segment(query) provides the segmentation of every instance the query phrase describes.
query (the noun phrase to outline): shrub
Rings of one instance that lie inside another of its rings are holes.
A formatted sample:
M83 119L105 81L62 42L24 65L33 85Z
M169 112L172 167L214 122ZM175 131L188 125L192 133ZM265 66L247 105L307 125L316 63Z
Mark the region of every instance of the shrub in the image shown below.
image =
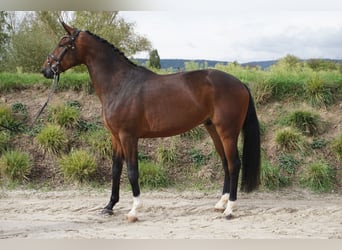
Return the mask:
M304 139L303 139L301 134L293 129L291 128L284 128L286 129L279 130L276 132L276 136L275 140L280 149L286 151L303 150L304 148Z
M333 141L331 146L333 151L334 151L337 157L341 162L342 160L342 134Z
M3 175L10 179L14 181L19 181L21 182L25 180L28 180L28 176L30 173L32 166L32 164L28 154L21 152L13 151L9 151L5 153L4 153L0 159L0 168L2 175Z
M90 153L84 150L74 150L76 151L72 151L69 155L65 156L60 159L59 164L60 166L65 179L68 181L72 181L83 182L87 180L89 180L92 175L96 170L96 164L94 159Z
M65 151L67 148L68 142L67 135L64 129L58 125L50 124L45 127L37 134L36 139L37 143L38 143L40 148L45 152L52 153L58 155Z
M313 135L317 134L319 131L320 124L321 122L320 117L318 114L307 111L303 111L299 110L300 111L295 111L289 114L287 118L288 124L298 129L302 132L306 134Z
M264 159L262 162L261 169L261 184L266 188L272 190L280 188L285 186L289 184L289 180L284 176L282 174L279 167L275 166L274 166L268 161Z
M139 163L139 176L140 185L144 187L153 188L160 188L167 187L170 183L170 181L167 175L165 168L152 162L148 161L143 161Z
M328 192L332 190L333 186L333 171L332 169L327 163L323 162L319 162L317 163L313 163L306 168L301 179L300 178L300 183L304 186L309 188L314 191L323 192Z
M6 151L7 149L8 151L10 141L11 139L9 134L4 131L0 131L0 154Z
M306 97L313 106L324 106L329 105L333 103L333 95L330 89L317 74L314 76L306 83L305 90Z
M50 109L51 117L51 121L55 122L61 126L67 128L73 128L77 126L80 119L80 111L79 109L69 105L62 105L54 107Z

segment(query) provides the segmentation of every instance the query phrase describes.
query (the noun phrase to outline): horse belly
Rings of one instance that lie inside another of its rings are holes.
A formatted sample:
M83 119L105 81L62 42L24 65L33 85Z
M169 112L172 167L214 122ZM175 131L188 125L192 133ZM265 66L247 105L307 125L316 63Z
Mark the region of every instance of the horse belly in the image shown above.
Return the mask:
M143 133L142 137L164 137L176 135L187 131L193 128L202 123L207 119L209 115L206 107L200 107L196 105L191 105L191 102L181 102L184 104L181 106L177 105L176 101L174 105L160 105L145 111L145 116L147 127Z

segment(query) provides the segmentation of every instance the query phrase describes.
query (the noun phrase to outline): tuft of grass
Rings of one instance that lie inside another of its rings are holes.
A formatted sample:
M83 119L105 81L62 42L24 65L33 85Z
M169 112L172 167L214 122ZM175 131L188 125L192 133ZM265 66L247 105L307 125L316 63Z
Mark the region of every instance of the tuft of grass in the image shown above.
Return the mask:
M35 138L40 148L46 153L46 152L54 154L59 155L67 149L68 141L67 135L64 129L58 125L50 124L49 124L41 130L37 135L36 138Z
M96 164L93 156L88 152L84 150L74 150L76 151L72 151L69 155L64 156L60 159L59 164L60 166L65 179L69 181L83 182L89 180L96 170Z
M4 129L17 130L19 126L20 123L16 120L12 112L11 108L5 105L0 105L0 125L1 125L0 129Z
M287 118L288 124L300 130L302 133L310 135L318 135L321 124L321 120L319 115L315 113L308 111L299 110L290 113Z
M99 154L102 158L107 159L111 159L113 150L112 151L111 137L110 132L103 128L101 128L96 130L92 131L86 135L85 140L90 146L92 152Z
M267 189L272 190L279 189L279 188L287 186L289 183L289 179L282 175L281 170L278 166L273 166L270 162L265 159L262 161L261 170L261 185Z
M153 162L149 161L142 161L140 162L139 163L139 178L140 184L142 187L153 188L163 188L169 186L171 182L164 167L158 165Z
M264 80L257 83L252 83L251 85L251 89L252 95L256 104L264 104L266 103L272 98L274 90L274 86L269 82Z
M180 135L183 137L195 140L199 140L203 139L203 138L206 133L206 131L204 127L202 126L198 126Z
M168 164L177 162L178 158L178 154L176 146L172 143L169 147L166 147L163 145L159 147L158 147L156 155L157 162L160 164Z
M315 138L314 138L312 142L311 147L313 149L321 149L325 147L326 147L327 143L325 139Z
M9 145L11 140L10 134L5 131L0 131L0 154L4 152L9 149Z
M77 126L80 119L80 112L79 108L75 108L74 106L68 105L61 105L53 107L50 110L51 117L51 121L56 123L63 127L68 128L73 128Z
M331 145L332 150L333 150L336 155L337 158L341 161L342 161L342 134L334 140Z
M300 180L300 183L304 186L309 188L314 191L321 192L328 192L332 190L334 185L333 183L334 179L333 170L326 162L320 162L316 163L313 163L308 166L304 171L303 175Z
M189 153L190 153L190 158L195 167L197 168L201 166L205 165L206 161L207 161L207 157L199 150L195 148L191 149Z
M0 159L0 165L1 175L2 175L13 181L17 181L21 182L27 180L32 168L32 164L29 155L26 153L15 151L9 151L4 153Z
M291 152L297 150L303 150L305 147L304 140L301 134L295 130L291 128L287 128L279 130L276 133L275 141L280 149L284 151Z
M315 74L312 78L308 80L305 87L305 91L306 99L314 106L324 106L331 105L333 102L333 95L330 89L319 76L319 75Z

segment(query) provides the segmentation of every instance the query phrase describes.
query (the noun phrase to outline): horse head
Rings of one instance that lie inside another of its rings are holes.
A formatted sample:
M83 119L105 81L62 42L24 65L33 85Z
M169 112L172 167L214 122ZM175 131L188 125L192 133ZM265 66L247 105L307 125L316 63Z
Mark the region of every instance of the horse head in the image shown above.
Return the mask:
M57 46L48 56L43 65L42 71L43 75L47 78L52 78L57 75L76 65L80 64L78 57L77 46L77 38L80 34L80 30L73 28L69 26L63 22L60 22L63 26L67 33L66 35L62 37Z

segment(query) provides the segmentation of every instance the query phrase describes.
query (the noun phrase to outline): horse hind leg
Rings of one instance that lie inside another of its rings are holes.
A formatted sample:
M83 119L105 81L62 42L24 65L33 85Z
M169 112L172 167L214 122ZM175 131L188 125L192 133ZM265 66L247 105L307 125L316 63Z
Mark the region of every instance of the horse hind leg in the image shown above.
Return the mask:
M216 150L220 156L225 175L224 178L224 183L223 188L222 195L219 201L215 204L214 209L217 211L223 212L226 209L229 197L230 185L230 179L229 175L227 159L226 158L223 145L214 125L210 122L208 122L204 124L204 125L212 139Z

